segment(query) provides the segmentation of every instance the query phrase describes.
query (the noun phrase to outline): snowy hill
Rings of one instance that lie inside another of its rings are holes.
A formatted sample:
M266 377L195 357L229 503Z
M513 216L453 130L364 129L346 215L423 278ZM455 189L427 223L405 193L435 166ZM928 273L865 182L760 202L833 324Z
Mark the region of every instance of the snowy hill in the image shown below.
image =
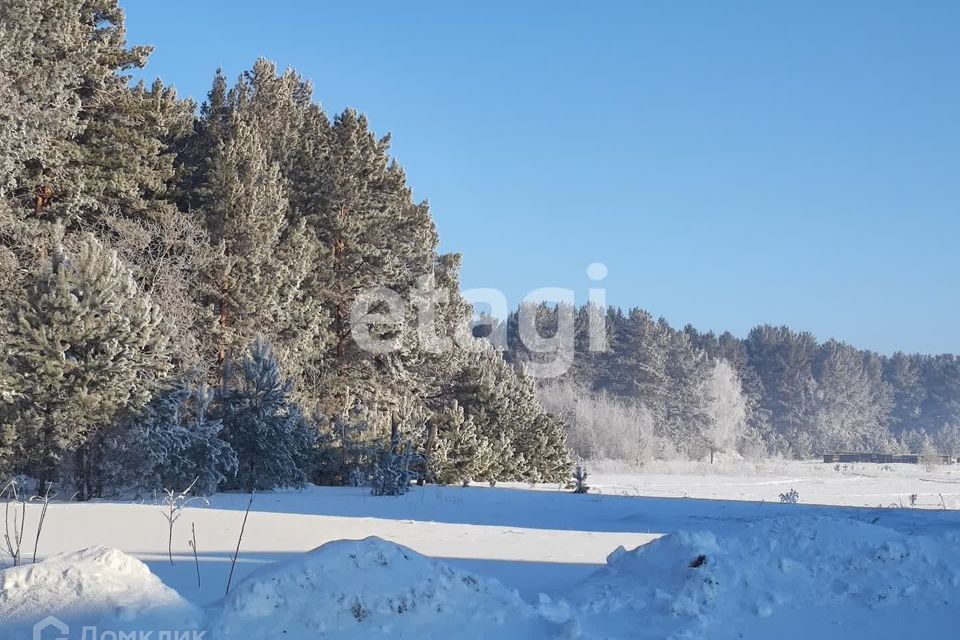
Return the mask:
M0 628L11 637L27 637L34 624L47 616L53 616L68 624L98 625L102 628L127 631L142 630L192 629L197 627L201 617L199 610L162 582L140 561L118 550L104 547L93 547L76 552L55 556L40 563L5 569L0 574Z
M363 540L332 542L293 559L258 570L233 590L210 624L214 639L265 640L281 636L295 640L321 638L362 639L374 637L407 638L442 637L472 638L511 637L547 637L552 635L550 627L517 593L492 580L458 570L445 563L427 558L407 548L372 537Z
M914 617L921 617L935 629L947 630L954 623L960 602L960 566L954 561L960 551L960 536L956 533L941 537L907 536L882 527L843 519L799 516L774 518L749 524L740 535L718 535L708 532L672 534L633 551L615 550L608 559L606 567L580 585L571 596L585 627L591 630L590 637L629 638L663 638L674 634L721 638L766 638L775 628L777 638L841 637L852 632L854 637L895 638L911 636L915 627ZM870 620L868 637L862 620ZM635 627L638 620L644 621L642 632Z

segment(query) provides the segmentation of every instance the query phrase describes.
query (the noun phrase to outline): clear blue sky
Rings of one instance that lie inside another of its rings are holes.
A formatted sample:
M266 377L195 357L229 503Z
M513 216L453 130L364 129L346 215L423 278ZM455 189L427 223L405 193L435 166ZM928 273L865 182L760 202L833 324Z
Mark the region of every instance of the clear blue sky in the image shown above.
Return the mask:
M417 197L430 200L445 250L464 253L463 286L501 288L513 304L537 286L569 287L585 298L588 263L606 262L608 300L622 306L641 306L675 324L745 334L755 323L783 323L877 351L960 352L960 2L502 2L309 2L120 0L127 11L130 42L157 46L146 73L176 85L182 93L203 99L218 65L233 78L260 56L294 67L314 82L316 97L331 114L351 105L368 114L376 131L393 133L393 153L406 168Z

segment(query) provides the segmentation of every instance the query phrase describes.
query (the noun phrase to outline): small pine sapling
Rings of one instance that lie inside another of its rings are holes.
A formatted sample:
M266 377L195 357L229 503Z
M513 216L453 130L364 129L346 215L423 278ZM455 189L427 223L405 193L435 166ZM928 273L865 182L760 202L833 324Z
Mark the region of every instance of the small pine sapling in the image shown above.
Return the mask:
M379 461L374 467L371 490L373 496L398 496L406 494L410 490L411 482L417 478L415 467L419 457L410 445L396 448L392 447L383 453Z
M401 438L396 417L393 418L389 448L382 452L374 468L371 491L373 496L398 496L406 494L410 489L411 482L417 478L416 468L422 459L417 453L412 445Z
M589 475L584 464L579 462L576 466L573 477L574 489L574 494L584 494L588 493L590 488L587 484L586 481Z

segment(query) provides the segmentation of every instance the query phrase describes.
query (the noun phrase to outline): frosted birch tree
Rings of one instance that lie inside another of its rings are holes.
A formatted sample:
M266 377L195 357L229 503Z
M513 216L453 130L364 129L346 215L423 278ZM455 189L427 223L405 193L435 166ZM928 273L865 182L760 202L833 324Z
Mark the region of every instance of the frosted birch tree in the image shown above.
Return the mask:
M726 360L718 360L705 382L705 394L707 401L707 424L704 437L710 452L711 464L716 453L735 450L738 441L744 432L746 423L746 403L742 392L740 379L733 367Z

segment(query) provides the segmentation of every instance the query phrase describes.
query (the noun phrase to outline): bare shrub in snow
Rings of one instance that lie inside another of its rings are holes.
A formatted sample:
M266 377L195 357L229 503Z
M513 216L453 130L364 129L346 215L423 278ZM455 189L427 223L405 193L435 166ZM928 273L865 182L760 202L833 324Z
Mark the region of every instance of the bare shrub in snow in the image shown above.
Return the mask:
M546 410L563 418L567 429L567 444L581 458L591 460L601 459L622 460L645 464L654 458L658 448L654 432L653 417L646 407L634 401L617 397L605 392L594 394L572 383L560 383L541 387L538 391L538 397Z
M21 475L10 480L0 491L0 500L5 500L4 507L3 543L0 547L0 556L10 556L13 567L24 564L24 556L23 542L26 534L28 506L32 503L39 503L40 511L37 521L32 558L32 562L36 562L39 543L50 500L56 493L51 494L51 485L47 483L43 495L29 496L29 482Z
M799 494L796 490L792 488L789 492L785 493L781 493L779 496L781 503L786 504L796 504L799 499Z
M20 566L22 559L21 552L26 520L27 500L22 483L18 478L11 479L0 493L0 498L5 498L4 513L4 552L11 557L12 566Z
M669 460L680 458L699 459L708 455L712 463L717 453L749 449L751 457L762 457L767 453L761 440L747 434L747 407L740 378L735 369L724 359L713 362L704 379L696 384L690 392L702 401L700 409L685 428L669 428L661 417L659 426L653 412L645 405L635 400L603 391L596 393L570 382L547 384L538 389L538 397L547 411L561 417L566 424L568 444L576 455L585 460L622 460L644 465L656 459Z
M200 502L207 504L206 498L193 496L189 495L197 481L197 479L188 487L180 492L170 489L165 490L165 495L162 502L163 511L163 515L168 524L168 556L171 566L173 565L172 552L172 542L174 526L176 522L180 517L184 508L195 502Z

